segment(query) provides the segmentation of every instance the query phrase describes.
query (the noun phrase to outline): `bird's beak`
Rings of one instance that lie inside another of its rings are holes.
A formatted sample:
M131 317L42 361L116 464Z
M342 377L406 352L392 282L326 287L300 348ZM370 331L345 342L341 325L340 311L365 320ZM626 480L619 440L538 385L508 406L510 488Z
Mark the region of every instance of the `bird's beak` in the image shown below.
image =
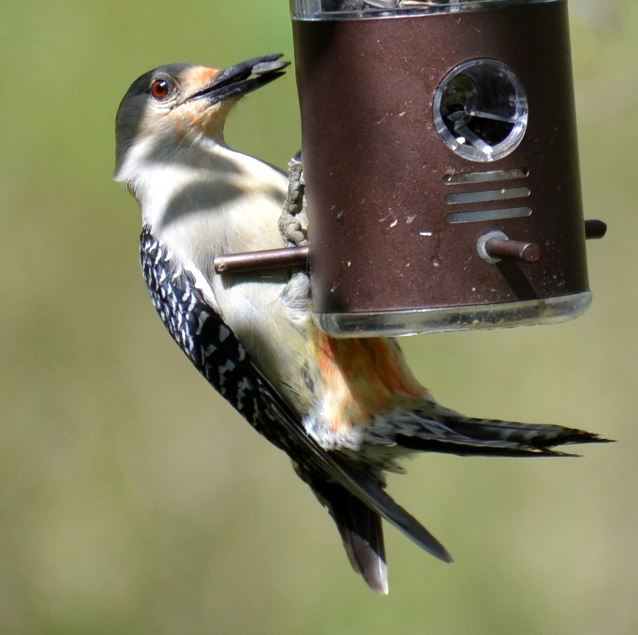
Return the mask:
M220 72L206 88L195 93L189 97L187 101L205 99L211 105L224 101L232 97L237 97L248 93L270 82L284 74L283 69L289 65L289 61L281 61L282 54L272 54L253 58L232 66Z

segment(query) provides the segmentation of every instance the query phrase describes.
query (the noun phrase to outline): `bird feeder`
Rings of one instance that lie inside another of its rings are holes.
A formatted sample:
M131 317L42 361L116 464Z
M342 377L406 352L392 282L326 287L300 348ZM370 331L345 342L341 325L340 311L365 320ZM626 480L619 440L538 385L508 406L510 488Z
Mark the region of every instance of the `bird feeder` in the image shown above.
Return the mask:
M415 334L421 332L557 322L580 315L591 304L584 239L604 235L604 223L583 220L566 0L291 0L302 130L302 157L308 210L310 275L314 316L320 328L335 337Z

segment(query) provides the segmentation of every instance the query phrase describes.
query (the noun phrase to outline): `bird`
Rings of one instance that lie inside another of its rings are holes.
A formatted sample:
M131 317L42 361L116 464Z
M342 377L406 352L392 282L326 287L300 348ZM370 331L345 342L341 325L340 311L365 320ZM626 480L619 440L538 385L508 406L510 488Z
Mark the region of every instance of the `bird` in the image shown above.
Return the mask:
M382 519L390 523L424 550L445 563L453 560L440 541L386 492L385 473L403 473L401 459L419 452L436 452L468 456L537 457L567 455L554 448L568 444L605 441L595 434L558 425L521 423L468 417L441 405L411 371L395 338L331 338L313 322L308 271L297 269L222 275L215 272L214 259L218 255L286 247L277 225L289 182L285 173L263 161L230 148L223 138L227 117L241 98L283 76L287 64L279 53L256 57L220 70L197 64L167 64L146 72L131 84L116 113L116 180L125 184L141 208L140 261L151 301L170 334L198 371L261 435L289 456L295 471L329 513L337 527L351 566L376 593L387 595L389 588Z

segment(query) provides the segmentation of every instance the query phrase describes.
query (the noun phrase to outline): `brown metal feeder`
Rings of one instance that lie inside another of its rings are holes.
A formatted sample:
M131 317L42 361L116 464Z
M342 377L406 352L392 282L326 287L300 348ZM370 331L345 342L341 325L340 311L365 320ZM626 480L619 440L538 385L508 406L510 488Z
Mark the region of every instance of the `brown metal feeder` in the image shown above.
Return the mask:
M333 336L401 335L419 332L554 322L580 315L590 304L585 248L586 229L582 211L566 0L509 0L422 2L415 0L291 0L302 127L303 163L309 219L309 251L313 309L319 326ZM588 227L591 238L604 234L604 224L593 220Z

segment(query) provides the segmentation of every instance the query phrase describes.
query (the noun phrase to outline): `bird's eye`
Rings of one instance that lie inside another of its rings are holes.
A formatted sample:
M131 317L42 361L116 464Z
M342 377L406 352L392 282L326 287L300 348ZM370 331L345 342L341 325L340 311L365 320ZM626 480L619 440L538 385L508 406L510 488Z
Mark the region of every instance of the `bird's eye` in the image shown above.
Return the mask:
M157 79L152 82L150 87L150 91L153 97L157 100L164 100L170 95L171 91L171 84L165 79Z

